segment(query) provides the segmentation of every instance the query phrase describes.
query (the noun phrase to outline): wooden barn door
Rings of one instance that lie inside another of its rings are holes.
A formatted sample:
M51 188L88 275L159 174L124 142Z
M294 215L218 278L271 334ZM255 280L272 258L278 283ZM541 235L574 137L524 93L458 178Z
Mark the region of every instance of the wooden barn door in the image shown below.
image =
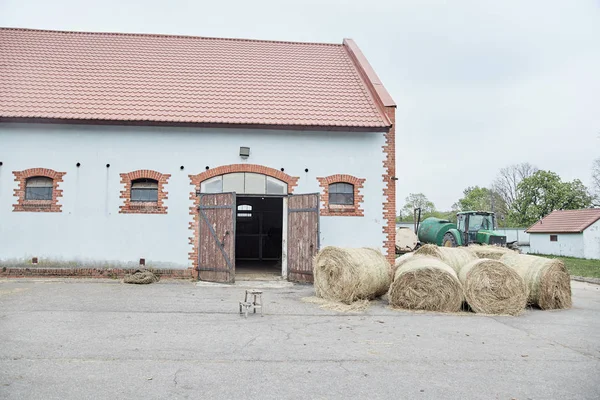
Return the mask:
M302 195L290 195L288 198L288 240L287 252L288 280L295 282L313 282L313 260L319 249L319 194L304 194Z
M199 279L204 281L233 283L235 279L235 216L236 198L235 193L206 194L202 193L199 196L199 246L198 263Z

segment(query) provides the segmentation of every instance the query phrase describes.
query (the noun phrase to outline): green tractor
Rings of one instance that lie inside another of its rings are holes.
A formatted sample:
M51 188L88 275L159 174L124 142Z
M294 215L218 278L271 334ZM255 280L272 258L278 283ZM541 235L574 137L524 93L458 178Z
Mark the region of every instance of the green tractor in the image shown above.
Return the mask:
M466 246L472 243L494 245L503 247L507 246L506 237L495 230L496 228L495 214L490 212L470 211L457 213L457 225L447 220L431 217L421 222L417 228L417 235L420 243L424 244L428 243L448 247Z

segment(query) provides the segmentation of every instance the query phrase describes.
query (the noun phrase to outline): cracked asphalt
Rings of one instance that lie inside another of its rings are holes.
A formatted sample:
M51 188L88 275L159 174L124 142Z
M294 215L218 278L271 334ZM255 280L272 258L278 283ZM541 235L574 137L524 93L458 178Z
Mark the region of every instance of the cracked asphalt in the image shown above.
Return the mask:
M494 317L471 314L457 315L392 311L382 302L376 302L364 313L348 314L325 310L299 299L313 294L311 286L265 287L265 316L251 315L246 319L238 315L238 301L243 298L245 287L197 286L190 282L162 282L151 285L128 285L106 280L0 280L0 399L182 399L186 398L233 399L327 399L348 398L467 399L600 399L600 286L573 281L574 306L572 310L550 311L530 310L518 317Z

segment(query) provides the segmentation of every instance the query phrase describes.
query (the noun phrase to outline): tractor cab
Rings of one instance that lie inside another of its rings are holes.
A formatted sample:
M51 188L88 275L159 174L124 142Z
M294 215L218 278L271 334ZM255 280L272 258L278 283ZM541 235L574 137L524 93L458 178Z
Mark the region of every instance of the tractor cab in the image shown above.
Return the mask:
M464 244L476 243L502 246L506 246L506 237L495 231L496 225L495 214L490 212L482 212L469 211L457 213L457 228Z

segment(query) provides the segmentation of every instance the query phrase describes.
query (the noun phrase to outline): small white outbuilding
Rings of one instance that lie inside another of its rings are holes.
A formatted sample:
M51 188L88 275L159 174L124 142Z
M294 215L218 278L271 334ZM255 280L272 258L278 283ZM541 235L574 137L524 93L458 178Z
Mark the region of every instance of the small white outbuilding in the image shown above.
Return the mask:
M530 234L530 252L534 253L592 259L600 259L600 208L592 209L568 210L555 210L525 231Z

